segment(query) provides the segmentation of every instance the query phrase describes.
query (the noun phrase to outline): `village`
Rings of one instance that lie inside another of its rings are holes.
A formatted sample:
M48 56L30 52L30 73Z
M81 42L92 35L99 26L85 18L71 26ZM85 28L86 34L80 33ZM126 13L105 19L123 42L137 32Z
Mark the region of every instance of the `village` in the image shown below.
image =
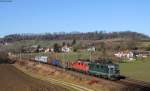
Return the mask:
M72 46L65 45L61 46L57 46L57 45L53 47L42 47L39 45L33 45L31 46L25 47L22 49L22 53L52 53L56 52L63 53L69 53L76 52L74 51ZM127 50L123 51L116 51L116 53L114 53L114 55L115 57L121 59L119 60L123 62L126 61L130 61L128 62L132 61L136 61L136 59L137 59L141 58L140 59L149 57L150 55L150 51L136 50ZM97 51L95 47L93 46L90 47L86 49L82 49L82 51L86 51L90 53L92 52L92 53Z

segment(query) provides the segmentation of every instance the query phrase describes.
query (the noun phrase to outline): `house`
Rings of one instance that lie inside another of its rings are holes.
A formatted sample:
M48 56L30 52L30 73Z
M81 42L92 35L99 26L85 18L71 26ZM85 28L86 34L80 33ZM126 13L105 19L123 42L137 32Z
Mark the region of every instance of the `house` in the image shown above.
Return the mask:
M114 54L116 57L126 59L133 60L134 56L134 53L132 51L126 52L121 51L121 52L116 53Z
M50 52L50 48L46 48L44 51L45 53Z
M136 56L136 57L140 57L144 58L150 56L150 51L143 51L137 50L133 50L133 51Z
M42 48L38 48L38 52L44 52L45 50L45 49L41 47Z
M93 45L93 47L87 49L87 51L94 52L96 51L96 49Z
M50 51L53 52L54 52L54 48L51 48Z
M63 52L70 52L72 50L66 45L62 47L61 50Z

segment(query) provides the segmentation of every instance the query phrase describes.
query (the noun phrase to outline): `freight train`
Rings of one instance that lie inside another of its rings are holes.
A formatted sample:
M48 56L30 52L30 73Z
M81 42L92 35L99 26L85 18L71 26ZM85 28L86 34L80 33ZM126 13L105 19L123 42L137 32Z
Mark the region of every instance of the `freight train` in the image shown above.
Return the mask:
M112 80L119 80L120 78L120 74L119 65L117 64L115 64L110 61L104 60L106 61L98 60L94 61L84 60L79 59L74 61L61 61L57 59L53 59L49 60L46 56L42 56L40 57L35 57L34 61L36 61L52 65L65 69L76 71L87 74L96 76L98 77L107 79Z

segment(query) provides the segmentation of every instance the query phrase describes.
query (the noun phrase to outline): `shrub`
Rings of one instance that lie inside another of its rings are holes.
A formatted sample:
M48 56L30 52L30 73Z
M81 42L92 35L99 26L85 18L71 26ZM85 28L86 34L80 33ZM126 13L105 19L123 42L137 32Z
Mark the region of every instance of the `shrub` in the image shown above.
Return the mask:
M9 62L8 53L4 51L0 51L0 63L5 63Z

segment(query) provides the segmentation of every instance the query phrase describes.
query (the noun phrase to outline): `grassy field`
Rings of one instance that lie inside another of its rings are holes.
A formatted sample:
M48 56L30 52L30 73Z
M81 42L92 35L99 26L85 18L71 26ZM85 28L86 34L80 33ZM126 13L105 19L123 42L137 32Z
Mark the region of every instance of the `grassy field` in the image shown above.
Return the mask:
M150 58L145 58L147 59L140 60L134 61L136 62L126 63L120 63L120 67L121 73L122 74L131 78L141 80L150 82L150 70L149 72L150 66Z

